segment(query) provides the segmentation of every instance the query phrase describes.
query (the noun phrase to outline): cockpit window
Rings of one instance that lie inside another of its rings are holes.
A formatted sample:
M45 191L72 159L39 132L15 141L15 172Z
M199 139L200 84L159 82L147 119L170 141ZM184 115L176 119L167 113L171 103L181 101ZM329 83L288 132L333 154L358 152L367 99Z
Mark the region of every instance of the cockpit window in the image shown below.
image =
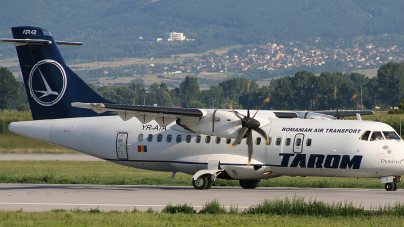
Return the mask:
M397 140L400 140L400 138L397 134L396 132L392 131L383 131L384 137L385 135L386 140L395 140L393 139Z
M374 131L372 134L371 139L369 140L373 141L380 140L384 140L384 137L383 137L381 132L379 131Z
M368 141L370 133L370 131L366 131L365 134L364 132L360 139L363 140Z

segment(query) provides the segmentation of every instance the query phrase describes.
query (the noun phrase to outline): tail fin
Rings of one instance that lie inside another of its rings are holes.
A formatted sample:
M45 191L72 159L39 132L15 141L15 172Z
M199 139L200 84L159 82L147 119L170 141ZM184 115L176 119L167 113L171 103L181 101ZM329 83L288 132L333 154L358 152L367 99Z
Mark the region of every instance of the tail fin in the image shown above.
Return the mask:
M1 41L14 43L16 47L30 106L32 114L34 120L41 119L51 119L64 118L85 117L98 116L100 115L91 110L71 107L71 103L75 102L92 103L96 102L107 103L111 102L100 96L69 68L65 63L58 49L57 44L62 45L80 45L79 43L59 42L55 42L53 38L49 32L41 28L28 26L14 27L12 29L14 39L2 40Z

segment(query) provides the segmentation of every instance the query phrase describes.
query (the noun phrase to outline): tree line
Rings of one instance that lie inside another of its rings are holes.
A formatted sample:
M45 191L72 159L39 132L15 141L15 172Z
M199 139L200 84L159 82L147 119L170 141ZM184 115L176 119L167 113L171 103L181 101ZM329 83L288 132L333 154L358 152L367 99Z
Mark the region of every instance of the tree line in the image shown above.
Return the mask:
M260 86L252 80L248 94L247 90L248 79L237 77L212 85L206 90L200 90L197 77L188 75L177 88L169 89L166 83L154 83L146 89L142 81L135 81L129 86L107 86L96 89L90 84L100 95L114 102L122 104L149 105L172 107L178 106L192 108L229 108L230 104L237 108L247 108L248 100L250 107L257 108L265 98L269 97L272 101L265 105L263 109L296 110L315 110L346 109L354 93L358 96L349 109L361 109L363 104L363 109L372 109L378 106L382 109L387 109L398 105L404 97L404 63L389 63L381 66L376 77L370 78L358 73L322 72L319 76L307 71L299 71L293 76L282 77L272 80L270 86ZM7 68L0 68L0 109L18 109L23 110L28 108L25 89L22 83L15 81L15 79Z

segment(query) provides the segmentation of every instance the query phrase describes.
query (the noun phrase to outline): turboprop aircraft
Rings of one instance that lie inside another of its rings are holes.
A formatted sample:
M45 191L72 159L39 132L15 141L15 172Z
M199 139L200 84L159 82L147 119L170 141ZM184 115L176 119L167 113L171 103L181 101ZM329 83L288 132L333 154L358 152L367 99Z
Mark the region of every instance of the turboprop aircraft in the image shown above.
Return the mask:
M192 182L195 189L208 189L217 178L239 180L241 188L254 189L261 180L283 176L306 176L368 178L380 178L387 191L395 191L404 171L404 143L393 128L383 123L360 120L360 114L372 114L372 111L346 111L345 116L357 116L357 120L340 120L338 111L309 112L305 111L257 111L253 114L248 110L197 109L124 105L112 103L96 93L65 64L56 45L80 45L82 43L55 41L49 32L39 27L24 26L12 28L13 39L1 39L1 41L15 44L34 121L14 122L9 125L10 131L97 157L115 163L131 167L150 170L172 172L174 178L176 171L192 175Z

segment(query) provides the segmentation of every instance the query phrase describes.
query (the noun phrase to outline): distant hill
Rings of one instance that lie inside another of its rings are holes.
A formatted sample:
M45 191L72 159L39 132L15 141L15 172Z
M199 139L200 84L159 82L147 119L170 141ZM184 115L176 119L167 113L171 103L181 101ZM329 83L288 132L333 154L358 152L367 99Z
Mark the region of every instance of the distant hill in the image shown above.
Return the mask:
M64 48L64 54L69 60L80 59L85 61L106 60L112 57L163 57L190 52L199 52L228 45L273 42L284 42L319 37L334 39L343 38L348 40L360 36L369 36L387 34L404 34L403 0L336 0L332 1L310 0L287 0L283 1L267 0L241 1L243 0L206 0L202 1L190 0L120 0L111 1L103 0L71 1L51 0L0 1L0 38L11 38L11 26L31 25L45 28L51 32L57 40L78 41L85 41L85 46L77 48ZM196 39L196 42L170 43L161 43L151 42L153 38L164 37L164 33L171 31L182 32L189 38ZM15 57L14 48L10 45L0 45L0 58ZM143 37L143 41L138 40Z

